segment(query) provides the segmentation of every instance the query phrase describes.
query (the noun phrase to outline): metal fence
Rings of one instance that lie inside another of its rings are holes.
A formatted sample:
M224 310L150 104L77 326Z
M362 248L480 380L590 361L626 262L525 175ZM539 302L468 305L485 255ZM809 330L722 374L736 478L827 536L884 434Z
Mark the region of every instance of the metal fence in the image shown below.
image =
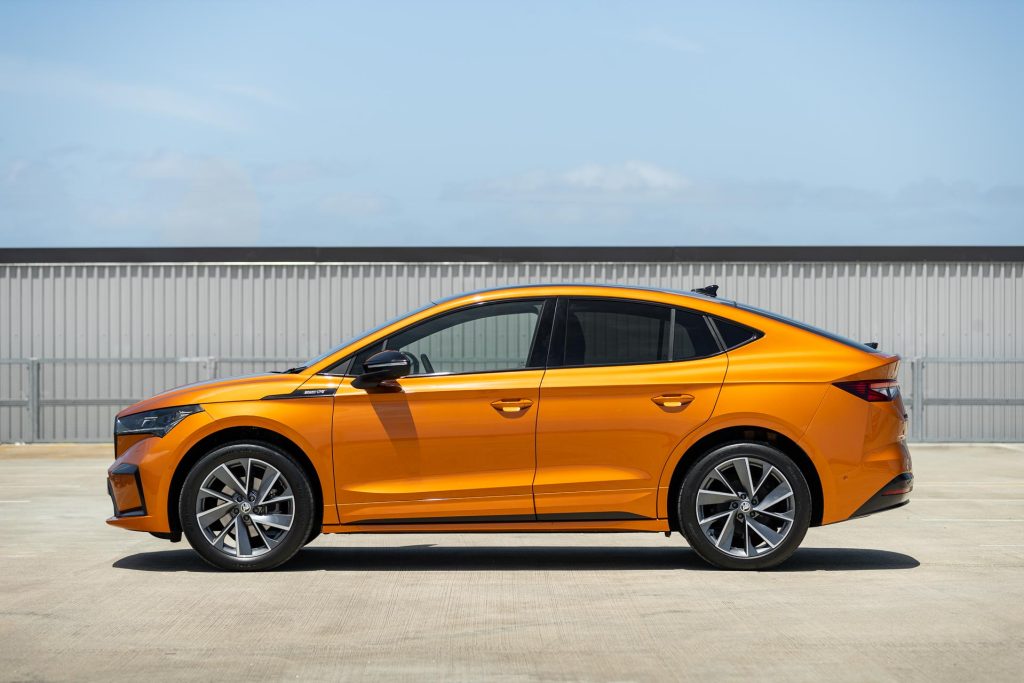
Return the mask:
M192 358L97 358L93 359L57 358L0 359L0 442L103 442L111 439L113 417L119 410L142 399L173 387L206 380L290 367L304 360L300 358L230 358L196 357Z
M114 413L124 407L168 388L210 379L284 368L302 362L302 358L233 358L199 357L191 358L52 358L0 359L0 442L101 442L110 440ZM913 441L980 442L1024 442L1024 359L917 358L902 362L900 380L909 417L909 438Z

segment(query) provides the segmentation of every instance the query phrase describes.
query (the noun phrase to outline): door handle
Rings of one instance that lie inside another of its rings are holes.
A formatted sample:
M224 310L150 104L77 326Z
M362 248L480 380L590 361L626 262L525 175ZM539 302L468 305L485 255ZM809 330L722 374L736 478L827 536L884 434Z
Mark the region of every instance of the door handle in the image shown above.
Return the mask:
M502 399L491 402L491 406L500 412L513 413L520 412L528 408L533 405L533 401L529 399Z
M683 394L666 395L654 396L651 400L656 404L662 407L669 408L680 408L689 405L694 399L693 395Z

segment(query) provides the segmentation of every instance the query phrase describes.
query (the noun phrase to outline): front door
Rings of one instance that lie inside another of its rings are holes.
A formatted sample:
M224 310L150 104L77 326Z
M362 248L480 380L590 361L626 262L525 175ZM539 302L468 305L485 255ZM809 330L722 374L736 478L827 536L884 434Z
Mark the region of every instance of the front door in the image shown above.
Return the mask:
M711 416L728 364L702 314L655 304L618 299L578 298L561 303L551 349L558 349L556 338L565 338L563 351L556 355L543 380L538 421L535 502L539 520L623 520L656 517L657 488L662 471L676 444Z
M393 524L535 520L532 487L535 470L535 432L540 383L544 374L542 353L532 353L546 300L532 299L479 304L449 312L402 330L383 341L383 347L400 351L412 361L413 374L398 381L399 391L357 389L348 378L336 392L333 427L336 488L342 524L384 525ZM353 360L353 374L357 374L366 355L382 348L379 342Z

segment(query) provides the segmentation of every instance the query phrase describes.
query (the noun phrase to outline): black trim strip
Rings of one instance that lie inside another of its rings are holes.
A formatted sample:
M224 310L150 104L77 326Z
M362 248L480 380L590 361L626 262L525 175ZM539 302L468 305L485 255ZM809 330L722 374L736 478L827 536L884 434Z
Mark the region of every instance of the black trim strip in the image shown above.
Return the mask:
M511 523L567 521L617 521L646 520L653 519L633 513L608 511L607 512L573 513L549 513L534 515L507 515L428 517L376 519L363 520L344 523L352 526L375 525L420 525L443 524Z
M601 512L561 513L546 513L537 515L538 521L615 521L648 520L652 518L634 513L614 511L605 511Z
M552 321L557 300L553 297L545 299L537 325L535 329L527 364L527 369L544 369L546 366L551 336Z
M566 322L568 301L566 296L557 296L548 353L547 368L557 368L563 365L565 350L565 341L567 326Z
M149 263L244 262L267 263L303 262L405 262L412 263L435 262L566 262L665 263L724 262L1024 262L1024 246L906 246L717 246L695 247L672 246L658 247L499 247L224 247L100 248L0 248L0 263Z
M320 398L333 396L338 391L336 387L325 388L307 389L300 387L287 394L277 394L264 396L261 400L278 400L297 399Z
M852 519L900 507L910 502L910 494L913 489L913 474L908 472L897 476L876 493L857 510L849 519Z

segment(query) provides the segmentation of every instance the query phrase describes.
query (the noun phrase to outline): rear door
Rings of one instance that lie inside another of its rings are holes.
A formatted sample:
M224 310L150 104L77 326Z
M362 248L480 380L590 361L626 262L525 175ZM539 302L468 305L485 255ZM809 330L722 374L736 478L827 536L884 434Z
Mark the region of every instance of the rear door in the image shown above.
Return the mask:
M537 472L533 487L538 520L594 520L655 518L659 477L673 449L685 436L710 418L725 375L727 360L702 313L638 300L582 298L559 299L551 344L553 349L541 387L537 429Z

